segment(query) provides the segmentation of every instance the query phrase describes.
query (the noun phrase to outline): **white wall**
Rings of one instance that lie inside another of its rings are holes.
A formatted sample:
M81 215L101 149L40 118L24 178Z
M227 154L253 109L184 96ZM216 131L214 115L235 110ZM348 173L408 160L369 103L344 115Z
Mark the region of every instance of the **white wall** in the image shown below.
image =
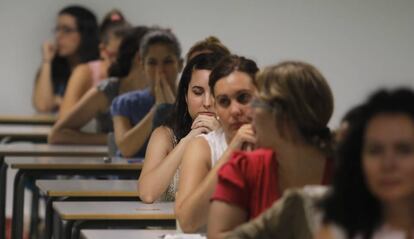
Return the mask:
M185 51L196 41L212 34L217 36L236 53L248 56L256 60L261 67L285 59L299 59L308 61L316 65L325 74L334 92L336 108L331 126L336 126L340 118L348 108L365 98L368 93L381 86L414 85L414 46L414 0L346 0L271 0L267 1L237 0L179 0L171 1L149 0L125 0L113 1L91 0L77 1L59 0L40 0L30 1L0 0L0 86L0 114L11 113L32 113L31 96L34 75L41 59L40 47L43 40L52 37L51 30L54 25L55 15L59 9L70 3L82 4L94 10L100 18L113 7L120 8L133 24L155 24L172 28L182 43Z

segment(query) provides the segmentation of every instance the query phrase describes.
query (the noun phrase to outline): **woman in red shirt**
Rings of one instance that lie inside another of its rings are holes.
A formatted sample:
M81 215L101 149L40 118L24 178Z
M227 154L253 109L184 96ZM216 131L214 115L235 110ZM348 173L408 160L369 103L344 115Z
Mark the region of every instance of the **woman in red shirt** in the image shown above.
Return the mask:
M251 104L254 109L253 125L257 144L250 147L260 148L251 152L236 152L229 161L220 169L218 182L209 213L208 228L209 238L215 238L220 237L240 224L257 216L272 205L282 194L285 189L312 184L326 184L330 181L331 165L330 155L331 149L331 138L328 123L333 111L333 98L331 90L322 74L313 66L303 62L296 62L290 61L266 68L257 76L258 86L258 94Z

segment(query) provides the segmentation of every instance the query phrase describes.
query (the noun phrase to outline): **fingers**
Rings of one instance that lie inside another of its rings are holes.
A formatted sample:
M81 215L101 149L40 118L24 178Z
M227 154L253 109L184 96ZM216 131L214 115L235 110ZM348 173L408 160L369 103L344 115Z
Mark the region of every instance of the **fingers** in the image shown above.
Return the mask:
M233 138L230 144L230 146L234 149L242 149L244 143L249 143L247 144L255 145L257 141L255 134L255 133L251 124L246 124L239 128L239 129L236 134Z
M192 129L200 127L206 127L211 131L216 129L220 127L220 124L214 116L203 115L199 115L193 122L192 126L191 127Z

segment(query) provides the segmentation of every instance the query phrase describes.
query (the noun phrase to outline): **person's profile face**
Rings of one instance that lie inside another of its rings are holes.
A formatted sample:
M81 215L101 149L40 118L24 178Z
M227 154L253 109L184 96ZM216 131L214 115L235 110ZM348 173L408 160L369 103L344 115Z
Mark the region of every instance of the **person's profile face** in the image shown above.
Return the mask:
M363 139L362 158L362 166L368 188L381 202L386 204L393 203L400 203L409 200L411 203L414 199L414 123L413 118L405 114L399 113L383 113L375 116L368 122Z
M188 111L192 119L194 119L200 114L204 115L215 116L214 108L212 103L213 101L208 83L211 70L194 70L192 73L190 83L189 81L188 89L186 95L186 99L188 107Z
M57 24L54 30L56 41L57 52L59 56L64 57L70 56L76 54L80 45L81 41L81 36L77 28L76 19L72 16L68 14L59 15L57 20Z

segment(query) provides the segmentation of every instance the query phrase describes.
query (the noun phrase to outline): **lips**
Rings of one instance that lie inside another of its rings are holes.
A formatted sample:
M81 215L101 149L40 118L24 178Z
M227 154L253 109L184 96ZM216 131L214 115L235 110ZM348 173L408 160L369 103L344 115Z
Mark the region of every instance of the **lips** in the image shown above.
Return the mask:
M213 112L199 112L198 115L202 115L211 116L213 117L217 115Z

